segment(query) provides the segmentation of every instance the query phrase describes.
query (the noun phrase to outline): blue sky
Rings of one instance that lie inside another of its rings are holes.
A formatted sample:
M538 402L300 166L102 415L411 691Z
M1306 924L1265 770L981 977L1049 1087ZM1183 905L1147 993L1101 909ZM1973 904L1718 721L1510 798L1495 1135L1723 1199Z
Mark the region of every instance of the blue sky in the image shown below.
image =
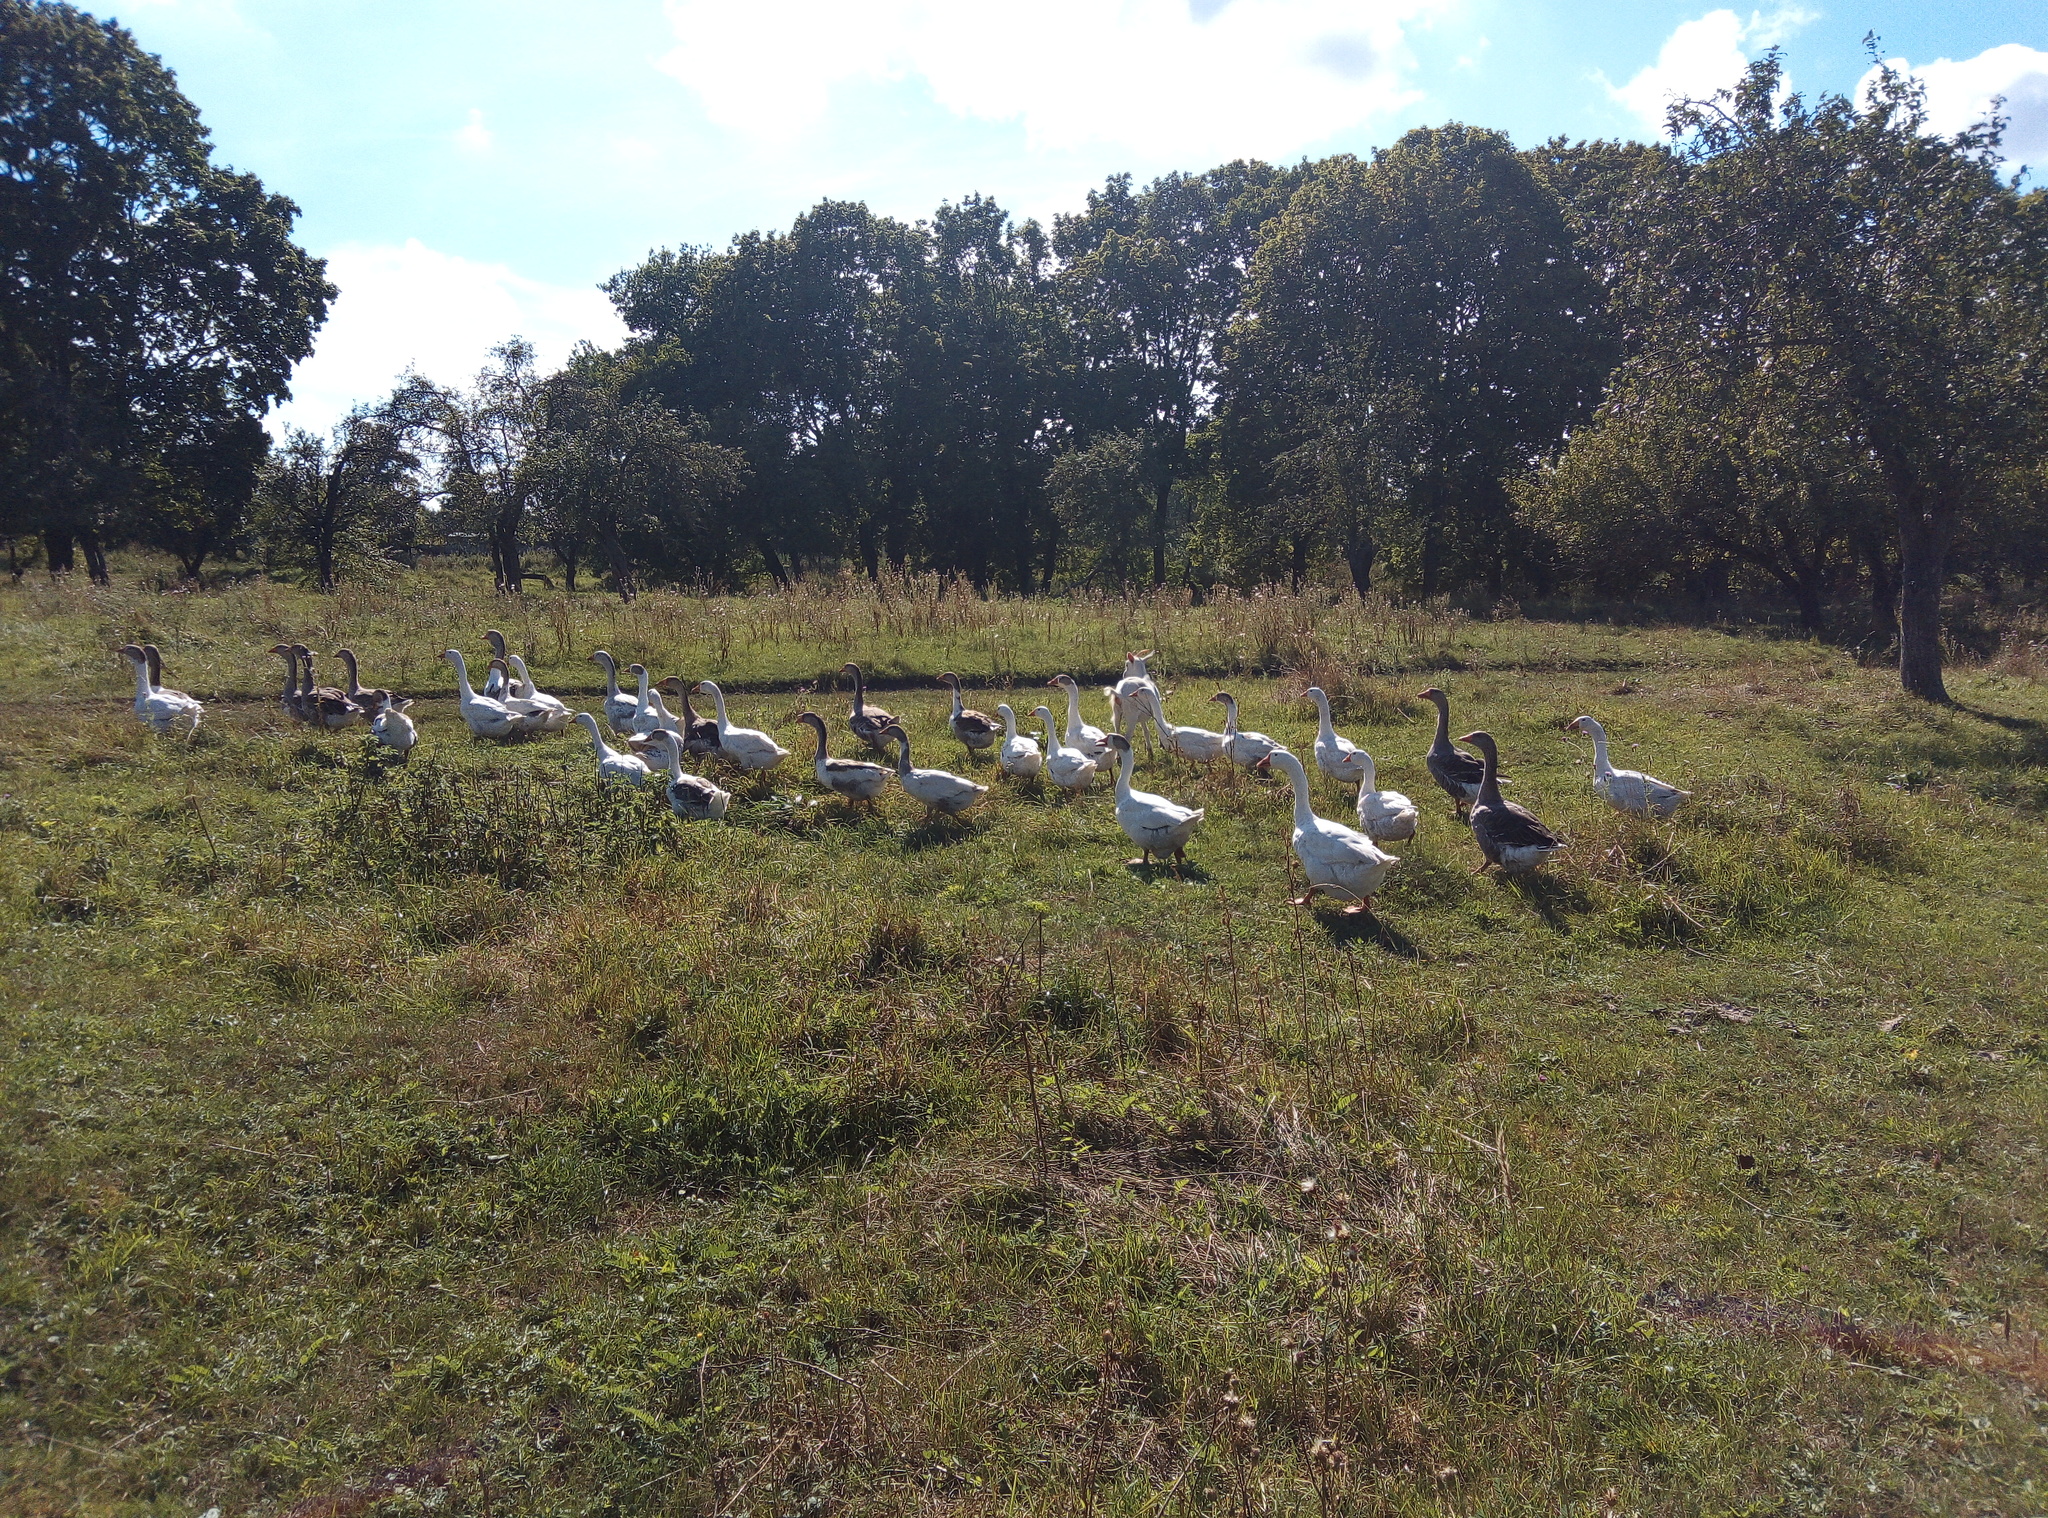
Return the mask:
M328 259L342 295L284 415L301 425L326 426L353 402L375 398L409 364L444 382L466 379L496 340L519 331L557 362L578 337L613 342L621 335L596 284L658 245L721 244L739 230L781 226L822 196L863 199L878 211L913 219L971 191L1048 219L1114 172L1146 178L1250 155L1278 161L1381 146L1411 126L1457 119L1502 129L1524 144L1553 135L1654 137L1668 92L1707 93L1773 42L1783 47L1795 89L1851 91L1866 71L1865 33L1926 78L1935 127L1964 125L1994 92L2008 96L2013 161L2048 168L2048 4L1809 3L1762 11L1646 0L1051 0L996 6L964 0L415 0L140 0L95 12L117 18L172 67L214 134L219 160L253 172L302 206L301 240Z

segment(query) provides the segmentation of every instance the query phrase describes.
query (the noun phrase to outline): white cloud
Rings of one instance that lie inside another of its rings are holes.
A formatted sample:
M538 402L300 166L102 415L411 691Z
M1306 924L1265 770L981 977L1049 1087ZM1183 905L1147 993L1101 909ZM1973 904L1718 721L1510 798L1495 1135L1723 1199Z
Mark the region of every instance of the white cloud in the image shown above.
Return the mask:
M1927 129L1941 135L1951 135L1988 118L1993 97L2005 97L2001 112L2008 120L2001 147L2008 165L2048 167L2048 52L2013 43L1990 48L1974 57L1958 61L1944 58L1914 69L1904 58L1889 60L1893 69L1916 74L1926 87ZM1875 69L1859 85L1858 98L1873 80Z
M488 151L492 145L493 136L485 121L484 112L479 108L472 108L469 112L467 122L453 134L457 145L466 151L480 153Z
M942 108L960 117L1022 124L1031 148L1056 150L1098 145L1189 160L1253 154L1280 158L1420 97L1406 82L1412 63L1403 37L1407 24L1444 9L1450 0L1055 0L999 6L934 0L664 0L678 44L659 65L697 93L713 121L772 144L791 143L824 121L836 86L920 81Z
M328 253L328 277L340 290L313 353L294 373L293 398L272 420L324 431L355 405L385 396L409 366L443 384L465 384L485 364L491 348L514 334L530 339L544 368L561 364L579 339L612 346L627 335L605 294L595 288L563 287L525 278L503 264L480 263L434 250L410 239L402 245L346 245Z
M1753 55L1781 42L1787 35L1816 18L1812 13L1789 7L1769 14L1754 11L1746 22L1731 9L1718 9L1679 25L1661 47L1656 63L1641 70L1622 86L1607 85L1608 93L1653 130L1662 133L1670 104L1681 99L1705 100L1739 82Z

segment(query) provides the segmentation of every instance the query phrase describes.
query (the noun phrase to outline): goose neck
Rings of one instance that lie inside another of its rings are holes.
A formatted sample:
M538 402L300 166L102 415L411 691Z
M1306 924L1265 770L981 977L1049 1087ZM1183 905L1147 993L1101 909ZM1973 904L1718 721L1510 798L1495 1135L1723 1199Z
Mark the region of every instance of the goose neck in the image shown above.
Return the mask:
M466 702L476 699L467 674L465 660L459 651L449 650L445 656L454 667L460 695Z
M338 650L337 656L345 667L347 679L347 693L353 698L360 690L357 660L353 651L348 649Z
M1135 750L1127 743L1121 746L1121 752L1116 784L1116 793L1118 801L1127 801L1131 798L1135 759Z
M616 664L608 652L600 650L593 657L605 671L607 700L617 700L621 694L618 684Z
M1006 742L1015 742L1019 736L1015 714L1012 708L1006 703L1000 703L997 709L997 713L1004 721L1006 736Z
M661 745L671 783L680 783L683 775L681 760L681 744L675 735L664 730Z
M1500 806L1502 801L1498 785L1497 768L1497 747L1490 741L1478 746L1482 762L1482 777L1477 800L1491 806Z
M1441 750L1450 748L1448 709L1448 700L1440 695L1432 698L1437 710L1435 733L1433 747Z
M714 701L717 723L722 735L730 730L726 704L722 691L715 683L704 682L702 689L708 690Z
M908 776L913 769L910 742L906 734L899 730L894 734L898 747L896 766L899 776Z
M1238 708L1234 697L1226 696L1224 700L1226 715L1224 732L1226 739L1234 739L1238 733Z
M152 694L146 660L132 660L131 664L136 680L136 698L138 702L145 700Z
M1294 820L1297 829L1312 829L1317 821L1311 807L1307 774L1299 758L1287 750L1275 750L1271 757L1288 775L1293 798Z
M1596 723L1590 724L1595 753L1595 773L1611 773L1613 768L1610 761L1604 730Z
M1069 682L1064 685L1067 700L1068 718L1068 735L1070 741L1077 741L1080 735L1081 722L1079 689L1076 683Z
M1311 694L1319 714L1319 739L1326 744L1334 746L1335 736L1330 704L1327 695L1319 688L1315 688Z

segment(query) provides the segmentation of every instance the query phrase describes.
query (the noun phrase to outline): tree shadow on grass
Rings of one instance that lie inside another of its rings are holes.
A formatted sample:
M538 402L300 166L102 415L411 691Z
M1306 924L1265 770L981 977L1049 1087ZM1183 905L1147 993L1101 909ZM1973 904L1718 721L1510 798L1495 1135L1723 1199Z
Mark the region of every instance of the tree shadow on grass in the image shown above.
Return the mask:
M1164 880L1208 885L1214 882L1212 876L1199 865L1192 862L1182 864L1177 868L1170 862L1155 861L1147 865L1126 859L1125 868L1131 876L1149 885L1155 881Z

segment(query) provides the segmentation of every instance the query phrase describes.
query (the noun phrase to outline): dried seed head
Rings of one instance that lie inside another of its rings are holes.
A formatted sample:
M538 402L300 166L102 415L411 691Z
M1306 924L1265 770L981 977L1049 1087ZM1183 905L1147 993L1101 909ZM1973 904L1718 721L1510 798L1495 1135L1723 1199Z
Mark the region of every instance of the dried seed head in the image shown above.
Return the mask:
M1312 1196L1316 1191L1318 1183L1313 1176L1302 1180L1299 1184L1299 1190L1304 1197Z

